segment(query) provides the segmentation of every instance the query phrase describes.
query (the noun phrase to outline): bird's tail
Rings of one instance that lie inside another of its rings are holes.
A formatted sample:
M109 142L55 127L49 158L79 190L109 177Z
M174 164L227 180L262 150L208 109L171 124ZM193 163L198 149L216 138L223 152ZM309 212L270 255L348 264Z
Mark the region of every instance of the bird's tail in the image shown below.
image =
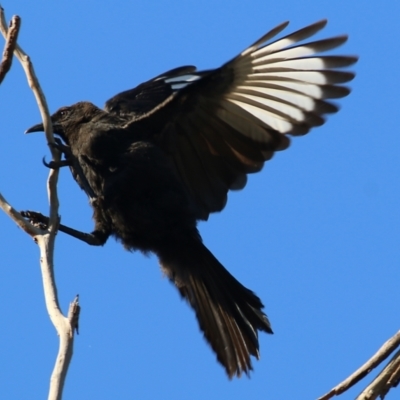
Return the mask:
M225 368L230 378L235 375L240 376L242 372L248 374L252 367L250 356L252 355L259 359L258 330L273 334L268 318L262 311L263 305L260 300L253 292L246 288L233 277L201 242L197 240L192 243L180 246L179 250L171 248L159 255L161 267L168 277L176 286L181 294L194 309L201 329L205 337L215 352L218 360Z

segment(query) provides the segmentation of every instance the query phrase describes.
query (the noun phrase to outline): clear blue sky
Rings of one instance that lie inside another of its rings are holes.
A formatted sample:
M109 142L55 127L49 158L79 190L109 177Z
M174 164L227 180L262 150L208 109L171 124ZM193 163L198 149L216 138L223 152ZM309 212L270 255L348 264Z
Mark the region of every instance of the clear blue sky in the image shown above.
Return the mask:
M289 149L276 155L259 174L250 177L246 190L231 194L225 210L199 226L206 244L233 274L262 298L276 335L260 335L261 357L250 379L229 381L199 332L194 315L167 280L163 278L155 258L127 252L111 239L104 248L92 248L60 233L57 240L56 269L60 298L64 311L77 292L81 298L80 334L75 341L75 352L66 383L65 399L261 399L315 399L347 376L372 355L382 343L399 329L400 233L399 155L400 139L398 124L400 83L399 74L400 1L266 1L206 0L84 2L1 0L8 16L19 14L23 20L19 43L31 56L51 110L86 99L100 106L110 97L171 68L191 63L202 69L218 67L277 24L290 19L288 32L327 17L330 23L319 37L348 33L351 39L339 52L359 55L352 95L339 102L343 108L324 125L304 137L294 139ZM0 355L0 397L6 399L42 399L47 397L48 382L59 343L44 306L37 246L4 215L0 212ZM17 209L33 209L47 213L46 186L47 172L40 159L50 155L42 134L23 135L24 130L40 120L38 110L18 61L0 88L0 190ZM92 228L91 211L83 193L77 187L67 170L62 171L59 188L63 223L89 232ZM342 398L353 399L367 381L346 394ZM400 398L399 388L389 395L387 400Z

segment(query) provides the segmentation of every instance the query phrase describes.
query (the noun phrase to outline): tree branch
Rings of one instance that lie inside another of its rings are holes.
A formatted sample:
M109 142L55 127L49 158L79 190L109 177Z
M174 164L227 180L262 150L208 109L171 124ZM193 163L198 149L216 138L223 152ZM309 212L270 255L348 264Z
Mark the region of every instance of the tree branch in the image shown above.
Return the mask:
M392 358L386 366L380 373L362 392L355 400L374 400L379 397L383 399L391 388L396 386L398 382L399 377L398 377L400 365L400 351L398 351Z
M41 234L41 230L37 227L28 222L23 216L12 207L0 193L0 207L16 224L28 234L34 238L38 235Z
M382 363L400 345L400 331L382 345L382 347L363 365L346 379L326 394L317 400L327 400L346 391L366 376L376 367ZM356 400L369 400L376 399L379 395L384 396L390 388L396 386L398 382L400 372L398 370L400 363L400 352L397 352L396 354L380 374L375 379L359 396ZM388 390L384 393L383 389L387 389Z
M63 388L73 350L74 332L77 328L80 307L76 298L70 307L68 318L63 315L59 305L55 280L53 259L55 238L58 228L59 222L58 209L59 205L57 193L58 169L51 169L49 175L47 184L50 207L50 215L48 227L44 230L31 224L26 220L0 195L0 207L26 232L34 238L40 249L40 262L46 307L51 320L60 338L59 349L55 365L50 381L48 400L61 400ZM28 83L34 94L42 117L47 143L54 143L51 121L46 100L35 73L30 59L16 42L16 33L8 30L3 9L0 4L0 30L3 36L7 39L7 43L14 41L12 44L6 45L6 49L14 49L14 55L19 59L27 77ZM55 147L49 145L55 163L60 161L60 153ZM13 17L13 21L20 21L19 17ZM6 59L12 57L7 55Z
M21 19L17 16L13 16L13 17L10 23L6 39L6 41L3 53L3 57L0 66L0 85L3 80L5 76L10 69L12 64L13 55L17 42L18 35L20 26Z

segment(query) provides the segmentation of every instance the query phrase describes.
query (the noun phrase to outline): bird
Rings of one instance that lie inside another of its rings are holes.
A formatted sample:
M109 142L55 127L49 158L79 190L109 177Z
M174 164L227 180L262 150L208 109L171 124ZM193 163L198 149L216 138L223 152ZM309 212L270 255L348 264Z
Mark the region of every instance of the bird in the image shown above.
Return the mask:
M277 38L289 22L278 25L238 55L218 68L201 71L190 65L173 69L109 99L102 110L87 100L61 108L51 116L54 134L58 137L56 145L66 158L60 163L46 164L54 169L68 164L74 178L88 196L93 209L94 229L92 233L84 233L63 225L58 229L92 245L104 245L111 235L128 250L156 254L162 270L195 312L200 329L230 379L253 370L252 357L260 358L258 332L273 333L270 321L263 310L264 306L259 297L233 277L203 243L196 223L208 219L210 214L222 211L226 204L229 191L245 188L248 173L258 173L275 152L288 148L291 136L300 136L323 124L327 114L338 112L338 106L330 101L349 95L350 89L344 84L354 79L355 73L343 69L357 62L357 57L348 55L320 55L347 42L346 35L311 41L305 41L325 27L327 20L321 20L285 36ZM28 128L26 133L44 131L43 123ZM26 212L26 217L39 219L38 214Z

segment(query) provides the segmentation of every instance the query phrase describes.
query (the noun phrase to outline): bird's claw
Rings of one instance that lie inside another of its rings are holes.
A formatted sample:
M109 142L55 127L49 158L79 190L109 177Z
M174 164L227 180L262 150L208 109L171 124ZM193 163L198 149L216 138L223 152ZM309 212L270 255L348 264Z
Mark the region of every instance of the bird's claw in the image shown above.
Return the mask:
M61 139L57 138L54 138L55 142L48 143L49 147L50 147L57 150L62 154L65 156L65 160L57 161L53 161L47 162L44 156L42 160L42 161L45 166L52 169L57 169L66 166L71 166L72 164L70 160L72 155L70 147L69 147L62 143Z
M60 138L54 138L54 142L52 142L48 143L48 146L56 149L60 151L61 153L66 154L71 154L71 152L70 147L64 144Z
M48 217L46 217L42 214L38 212L27 210L29 211L22 211L20 212L21 216L27 219L29 219L29 222L33 225L45 231L48 227Z
M68 160L54 161L47 162L45 159L45 157L43 157L42 161L45 166L51 169L57 169L63 167L72 165L70 164L72 163Z
M55 138L55 142L49 144L49 146L54 148L61 152L65 156L65 160L57 161L46 162L44 157L42 161L45 166L49 168L55 169L66 166L71 166L79 177L81 181L85 191L89 197L91 205L94 205L96 201L96 196L93 190L87 180L78 159L72 154L70 147L63 144L59 138Z

